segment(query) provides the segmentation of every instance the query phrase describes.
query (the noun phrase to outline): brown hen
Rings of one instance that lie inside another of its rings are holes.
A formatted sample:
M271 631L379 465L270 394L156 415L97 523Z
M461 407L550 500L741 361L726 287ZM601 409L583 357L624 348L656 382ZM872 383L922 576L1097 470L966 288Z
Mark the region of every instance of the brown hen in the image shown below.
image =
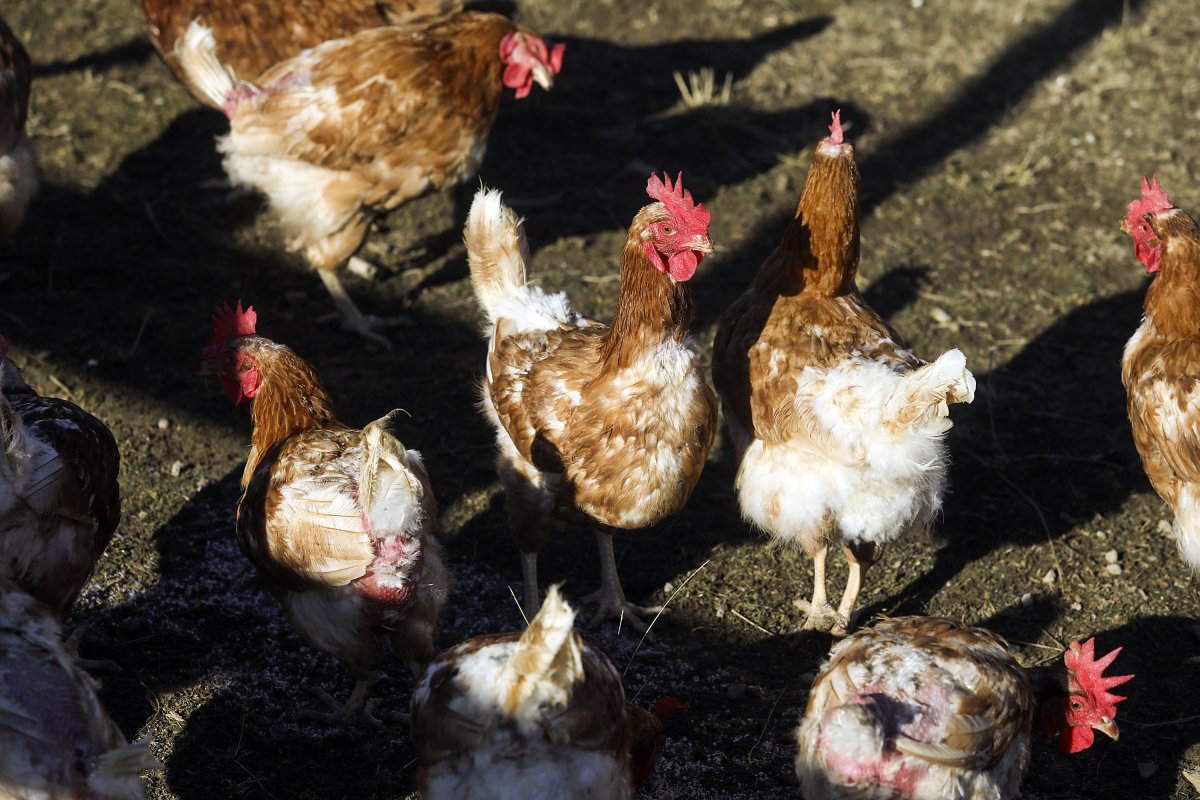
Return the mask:
M595 523L601 559L602 588L590 598L600 603L598 619L623 617L636 631L646 629L638 615L651 612L627 602L617 572L612 540L615 530L652 526L682 508L699 478L716 431L716 399L707 383L688 330L695 312L688 283L702 257L713 250L708 234L709 215L682 187L652 176L647 191L656 200L635 215L621 254L621 279L616 313L610 327L585 319L571 309L563 294L550 294L525 282L526 248L522 228L512 211L501 204L499 191L478 192L464 231L474 288L488 320L489 349L483 407L497 432L499 474L506 490L511 530L521 551L526 606L538 607L537 555L544 542L573 518Z

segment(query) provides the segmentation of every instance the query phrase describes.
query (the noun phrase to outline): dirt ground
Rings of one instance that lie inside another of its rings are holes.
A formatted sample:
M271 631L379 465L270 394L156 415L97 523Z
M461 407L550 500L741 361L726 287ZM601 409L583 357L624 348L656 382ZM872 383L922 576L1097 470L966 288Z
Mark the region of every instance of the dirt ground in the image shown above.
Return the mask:
M875 305L926 357L959 346L979 380L975 404L955 409L953 487L933 538L896 544L866 582L867 614L936 613L989 626L1010 637L1026 664L1055 660L1069 640L1096 634L1103 649L1124 645L1117 668L1138 674L1120 711L1121 738L1068 758L1039 740L1025 787L1027 798L1194 798L1182 770L1200 768L1200 588L1162 529L1170 514L1148 487L1130 440L1119 376L1120 349L1137 324L1146 280L1117 224L1143 173L1156 172L1177 204L1200 212L1200 84L1194 54L1200 23L1193 0L875 0L526 0L519 18L568 46L555 91L505 103L481 175L527 217L538 282L568 291L585 313L606 320L615 306L617 253L651 168L678 170L712 213L716 251L693 281L699 308L694 337L707 352L717 319L779 239L830 111L841 107L864 177L862 284ZM36 386L74 399L110 423L123 448L124 520L76 611L90 627L84 655L118 660L124 671L104 678L103 698L127 735L150 734L166 769L147 776L152 798L409 798L414 790L416 754L402 725L378 732L301 722L315 686L345 697L351 680L334 660L301 644L238 550L231 530L249 418L195 371L216 302L241 297L258 308L260 332L290 345L319 368L346 421L360 425L399 405L412 413L403 435L426 455L442 510L439 530L456 582L441 623L440 644L519 626L520 574L492 464L491 432L474 405L485 352L461 254L450 251L462 224L451 195L428 196L381 221L364 254L400 274L375 284L352 278L349 289L369 311L408 314L415 324L392 332L395 350L381 353L317 318L332 308L323 290L254 198L230 203L199 184L222 175L212 142L226 121L192 102L144 41L132 0L19 0L3 10L37 62L31 127L45 182L18 237L0 244L0 327ZM812 568L800 554L776 550L738 518L727 448L720 442L687 509L653 530L618 537L618 561L631 600L670 603L653 645L593 630L624 670L629 694L644 705L669 692L692 706L677 722L646 798L797 797L791 734L828 641L795 635ZM569 598L588 593L599 575L590 534L572 529L542 554L542 580L565 580ZM671 75L707 67L732 80L732 103L686 107ZM413 682L397 663L376 688L385 710L405 709Z

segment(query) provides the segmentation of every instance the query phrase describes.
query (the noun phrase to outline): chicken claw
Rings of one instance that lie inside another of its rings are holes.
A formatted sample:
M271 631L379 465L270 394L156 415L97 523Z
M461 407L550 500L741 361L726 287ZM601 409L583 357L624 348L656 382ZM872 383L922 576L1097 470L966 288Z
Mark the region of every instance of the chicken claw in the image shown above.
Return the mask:
M351 695L344 703L338 701L322 689L314 687L311 693L332 710L326 712L310 709L301 710L298 714L298 718L343 724L358 722L374 728L382 729L384 725L374 714L379 702L378 698L368 700L367 696L374 681L361 680L356 683Z

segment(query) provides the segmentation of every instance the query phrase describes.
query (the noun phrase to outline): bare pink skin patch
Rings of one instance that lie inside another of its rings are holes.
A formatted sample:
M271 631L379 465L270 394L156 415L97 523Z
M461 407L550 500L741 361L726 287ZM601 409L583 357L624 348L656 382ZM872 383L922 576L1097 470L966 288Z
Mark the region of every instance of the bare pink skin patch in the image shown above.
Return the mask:
M500 60L505 66L502 79L505 87L515 89L515 97L519 99L528 96L535 80L535 70L540 69L543 80L548 80L561 71L565 47L562 43L549 47L545 41L539 37L518 33L509 33L501 42L499 52Z

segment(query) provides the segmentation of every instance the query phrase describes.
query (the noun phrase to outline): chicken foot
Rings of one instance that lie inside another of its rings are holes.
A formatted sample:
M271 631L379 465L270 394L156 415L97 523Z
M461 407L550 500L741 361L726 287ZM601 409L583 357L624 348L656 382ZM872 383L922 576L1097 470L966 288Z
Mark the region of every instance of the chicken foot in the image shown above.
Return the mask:
M339 723L362 722L373 727L383 727L382 723L374 716L374 710L379 700L368 700L369 692L377 679L373 678L358 680L349 698L343 703L339 702L328 693L320 688L313 688L312 693L330 709L330 713L310 709L299 711L299 718Z
M407 317L401 316L386 318L363 314L349 296L335 271L323 269L317 270L334 303L342 326L349 331L358 334L383 346L388 350L392 349L392 344L375 330L378 328L411 325L413 321Z
M617 569L613 547L613 532L598 527L596 533L601 565L601 587L595 592L583 598L582 602L586 604L594 603L598 605L596 612L589 621L589 627L611 619L617 619L619 624L618 631L623 627L630 627L635 633L648 634L648 627L641 617L659 615L664 610L662 606L643 607L628 602L623 591Z
M832 634L836 636L846 635L847 619L833 608L828 601L826 582L826 562L829 548L824 545L812 555L814 567L814 587L811 601L797 600L796 605L807 612L807 618L801 627L803 631L813 630Z

